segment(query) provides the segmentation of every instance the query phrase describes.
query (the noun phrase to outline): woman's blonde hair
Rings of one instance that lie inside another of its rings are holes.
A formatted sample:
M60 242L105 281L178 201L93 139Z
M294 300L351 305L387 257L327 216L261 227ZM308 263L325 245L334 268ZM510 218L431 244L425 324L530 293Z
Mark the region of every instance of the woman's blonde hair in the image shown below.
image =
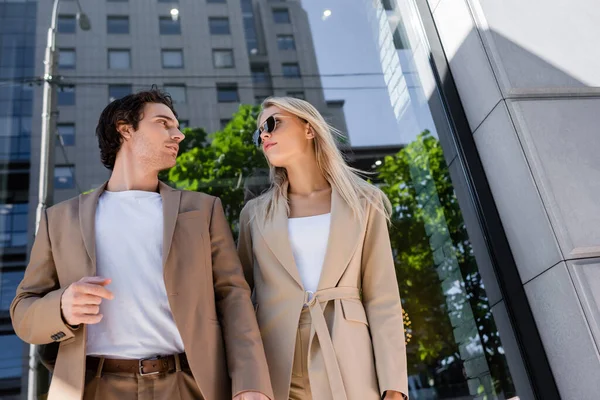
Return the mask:
M361 198L365 199L388 219L391 213L391 206L390 202L380 189L360 178L361 171L349 166L337 146L335 136L342 136L341 132L327 123L323 117L315 107L306 101L290 97L269 97L263 101L257 123L260 123L262 113L267 108L273 106L290 113L308 122L314 131L314 145L317 165L323 175L330 185L335 188L357 217L363 219L365 211L360 202ZM287 194L288 180L287 171L282 167L275 167L269 163L271 188L257 199L264 207L265 214L263 214L266 220L271 217L280 199L284 197L288 213L289 207Z

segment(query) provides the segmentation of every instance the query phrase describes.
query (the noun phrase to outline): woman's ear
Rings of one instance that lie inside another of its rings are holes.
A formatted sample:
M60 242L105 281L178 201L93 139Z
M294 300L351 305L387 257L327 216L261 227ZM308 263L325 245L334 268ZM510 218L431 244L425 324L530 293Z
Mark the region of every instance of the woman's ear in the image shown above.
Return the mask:
M315 135L314 131L311 125L309 124L307 124L306 138L307 137L309 139L314 139Z

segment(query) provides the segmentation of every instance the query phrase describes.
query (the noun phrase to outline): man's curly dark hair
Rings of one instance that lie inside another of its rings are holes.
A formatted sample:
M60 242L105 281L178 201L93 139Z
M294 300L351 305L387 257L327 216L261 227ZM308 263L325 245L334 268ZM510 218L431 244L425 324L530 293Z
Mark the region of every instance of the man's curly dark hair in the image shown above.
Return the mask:
M128 95L120 99L115 100L108 105L101 113L96 130L101 156L101 161L106 168L113 170L117 154L121 147L123 138L117 129L117 125L120 121L133 126L137 131L139 122L143 117L142 113L146 103L162 103L169 107L177 118L172 100L170 95L153 86L151 90Z

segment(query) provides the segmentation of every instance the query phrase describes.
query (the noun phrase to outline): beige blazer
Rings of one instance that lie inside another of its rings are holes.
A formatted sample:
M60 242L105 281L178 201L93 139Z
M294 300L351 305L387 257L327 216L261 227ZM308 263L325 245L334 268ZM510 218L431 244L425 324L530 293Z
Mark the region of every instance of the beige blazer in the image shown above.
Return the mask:
M163 202L164 225L163 240L164 281L175 322L180 332L194 377L205 399L230 400L233 394L248 390L260 391L273 398L264 351L250 298L250 290L245 280L229 227L219 199L202 193L177 191L160 182L159 187ZM13 326L18 336L28 343L41 344L61 342L49 394L50 400L78 400L82 397L84 386L86 347L86 326L73 331L61 318L60 299L67 286L85 276L96 275L95 233L94 224L98 199L107 184L94 191L49 208L43 216L26 271L11 307Z
M241 213L238 249L246 277L254 291L255 306L276 400L287 400L293 371L294 352L300 314L305 304L309 306L312 322L310 338L308 367L313 397L319 400L377 400L388 389L408 394L406 353L401 306L386 218L363 199L366 214L365 220L358 220L337 191L332 189L331 227L325 260L317 291L311 301L304 289L295 263L288 235L288 218L284 199L277 205L273 218L266 223L262 223L256 200L250 201Z

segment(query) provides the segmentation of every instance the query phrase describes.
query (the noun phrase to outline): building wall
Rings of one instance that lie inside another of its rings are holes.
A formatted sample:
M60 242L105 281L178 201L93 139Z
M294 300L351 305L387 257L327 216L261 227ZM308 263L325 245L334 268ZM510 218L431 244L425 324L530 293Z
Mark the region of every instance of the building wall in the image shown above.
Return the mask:
M64 83L75 85L75 106L58 106L58 123L75 123L76 138L74 146L56 147L56 166L73 165L74 185L69 189L55 188L55 203L96 187L109 177L109 172L100 164L98 146L94 131L100 112L109 103L108 85L131 85L133 91L151 88L152 83L160 86L172 84L186 85L186 102L175 105L180 120L193 127L202 127L210 132L220 129L222 122L230 119L240 103L254 104L271 95L296 95L305 98L319 108L326 116L339 115L333 119L340 120L338 103L330 113L324 98L306 14L298 1L275 3L264 0L255 0L251 2L254 13L255 28L260 39L257 54L250 53L245 40L247 34L240 0L232 0L222 3L210 3L203 1L182 0L176 3L137 1L132 0L123 2L98 1L82 4L91 20L92 30L85 32L77 28L75 33L58 33L57 48L76 49L76 64L74 68L58 69ZM159 16L169 16L172 7L178 7L180 15L181 34L172 35L159 34ZM131 64L128 70L109 69L108 49L129 49L131 56ZM184 66L178 69L163 68L160 49L182 49ZM107 34L107 16L129 16L129 34ZM212 49L232 49L235 65L231 68L214 68ZM232 84L238 87L239 102L221 103L217 102L217 85ZM229 18L230 34L216 35L209 33L209 17L225 17ZM290 34L295 37L296 50L278 50L277 34ZM265 83L253 83L252 67L266 66L270 75ZM286 63L298 63L302 75L298 78L284 77L282 66ZM273 9L288 9L291 22L279 24L274 23ZM65 1L61 6L60 15L75 15L77 10L76 2ZM51 12L51 3L45 2L39 6L38 15L47 17ZM38 31L38 43L44 43L46 18L42 18ZM42 72L43 46L38 46L37 60L38 74ZM32 187L37 187L37 165L32 164ZM39 142L39 131L34 133L34 143ZM40 120L36 114L33 126L39 126ZM31 204L35 203L37 193L32 192ZM41 90L39 99L35 109L41 109Z
M27 350L20 345L20 340L14 335L9 315L9 307L18 284L22 277L26 262L27 246L29 237L27 231L30 154L34 90L35 34L37 1L12 2L1 0L0 5L0 398L10 400L19 398L22 384L23 363L26 362Z
M455 81L514 256L562 398L575 400L597 398L600 387L600 357L598 351L600 340L600 241L598 196L600 192L598 181L600 143L597 132L600 124L600 58L596 52L600 11L594 0L552 1L428 0Z

